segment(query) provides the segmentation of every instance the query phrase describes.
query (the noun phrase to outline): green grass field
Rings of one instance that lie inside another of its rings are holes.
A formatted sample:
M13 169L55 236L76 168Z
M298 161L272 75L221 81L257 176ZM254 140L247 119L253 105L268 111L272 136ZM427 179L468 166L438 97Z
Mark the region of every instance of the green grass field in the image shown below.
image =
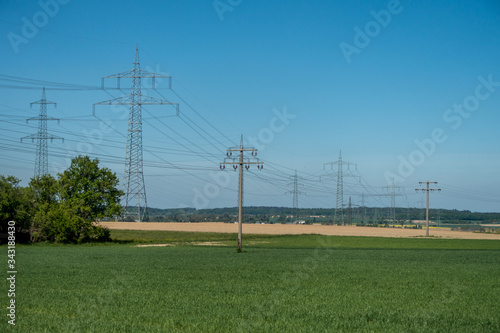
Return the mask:
M299 236L271 236L249 235L244 238L244 253L236 253L235 235L167 232L112 231L115 243L86 245L38 245L17 247L16 326L8 325L5 314L0 331L27 332L500 332L500 241L421 239L402 239L305 235ZM140 243L172 243L172 247L135 247ZM192 242L215 242L230 246L195 246ZM7 284L4 279L1 303L7 305ZM1 252L7 265L7 250L3 245Z

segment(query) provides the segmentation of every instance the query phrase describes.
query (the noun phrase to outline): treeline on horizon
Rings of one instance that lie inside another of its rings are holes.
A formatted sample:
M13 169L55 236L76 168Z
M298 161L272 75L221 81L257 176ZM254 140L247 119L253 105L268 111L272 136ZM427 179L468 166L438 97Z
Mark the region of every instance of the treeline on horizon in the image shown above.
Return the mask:
M258 222L267 223L289 223L301 219L307 223L314 223L333 224L335 209L329 208L301 208L295 209L288 207L250 206L244 208L245 222L254 223ZM232 222L238 219L238 207L228 207L226 208L200 209L192 208L178 208L170 209L148 208L150 222ZM425 220L425 208L395 208L395 222L390 216L391 207L354 207L352 208L344 208L344 222L351 224L365 224L403 222L408 223ZM448 224L465 224L494 223L500 221L500 213L493 213L473 212L469 210L429 209L429 217L430 221Z

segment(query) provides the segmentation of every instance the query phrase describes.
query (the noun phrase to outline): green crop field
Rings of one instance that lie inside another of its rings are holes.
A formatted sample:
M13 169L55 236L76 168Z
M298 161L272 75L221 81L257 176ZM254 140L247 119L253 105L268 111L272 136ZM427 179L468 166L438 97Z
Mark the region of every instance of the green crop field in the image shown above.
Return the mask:
M25 332L500 332L500 241L424 239L401 239L305 235L301 236L249 236L244 238L244 253L236 253L235 235L164 232L112 231L114 243L86 245L49 245L17 246L16 326L7 324L6 309L8 284L4 278L1 300L4 313L0 331ZM176 246L160 247L136 247L145 243L169 243ZM1 246L1 254L7 264L7 247ZM194 245L210 241L218 246Z

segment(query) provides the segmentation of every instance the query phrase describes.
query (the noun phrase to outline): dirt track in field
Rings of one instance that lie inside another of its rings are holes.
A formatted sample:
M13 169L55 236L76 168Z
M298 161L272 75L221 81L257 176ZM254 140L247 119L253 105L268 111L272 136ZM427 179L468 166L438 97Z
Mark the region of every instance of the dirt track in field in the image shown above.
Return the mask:
M287 234L316 234L327 235L350 236L391 237L400 238L425 237L425 229L410 229L345 226L305 225L269 224L243 224L243 233L252 234L274 234L278 235ZM188 223L132 222L101 222L100 225L112 229L135 230L152 230L175 231L202 232L233 233L238 233L238 228L237 224L208 222L198 223ZM454 239L493 239L500 240L500 234L492 234L457 231L452 231L448 229L444 229L430 228L430 237Z

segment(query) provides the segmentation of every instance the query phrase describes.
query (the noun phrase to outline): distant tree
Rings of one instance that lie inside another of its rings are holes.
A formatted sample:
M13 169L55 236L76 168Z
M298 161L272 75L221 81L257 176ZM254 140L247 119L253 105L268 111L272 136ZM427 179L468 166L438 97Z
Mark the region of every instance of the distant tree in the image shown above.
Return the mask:
M200 222L201 220L201 216L197 214L190 214L188 218L188 221L191 222Z
M255 223L256 221L255 217L247 214L245 214L243 220L245 221L243 222L250 223Z
M220 216L219 220L222 222L230 222L231 220L231 218L229 214L228 213L224 213Z
M135 217L130 215L126 215L128 216L123 217L123 222L135 222Z
M260 214L257 218L260 223L268 223L270 218L270 216L266 214Z

